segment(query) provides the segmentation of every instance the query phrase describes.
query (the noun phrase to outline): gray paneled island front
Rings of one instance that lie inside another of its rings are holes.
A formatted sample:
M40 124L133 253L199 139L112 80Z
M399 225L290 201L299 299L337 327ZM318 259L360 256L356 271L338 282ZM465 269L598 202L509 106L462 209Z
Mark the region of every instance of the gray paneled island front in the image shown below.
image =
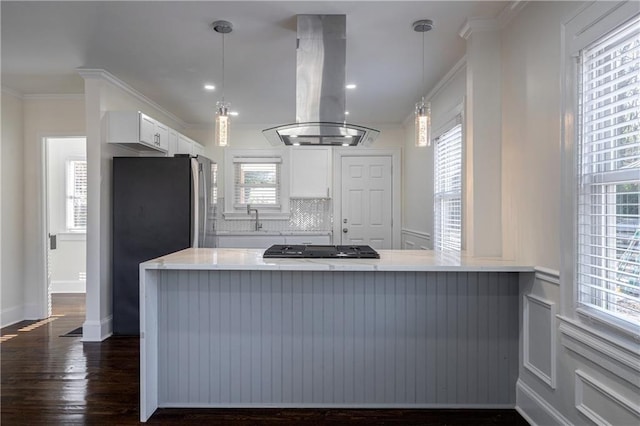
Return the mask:
M141 421L146 421L158 407L407 407L411 408L448 407L514 407L518 365L518 285L520 273L533 274L533 268L507 261L442 255L429 251L379 250L381 259L262 259L263 250L239 249L188 249L141 264Z

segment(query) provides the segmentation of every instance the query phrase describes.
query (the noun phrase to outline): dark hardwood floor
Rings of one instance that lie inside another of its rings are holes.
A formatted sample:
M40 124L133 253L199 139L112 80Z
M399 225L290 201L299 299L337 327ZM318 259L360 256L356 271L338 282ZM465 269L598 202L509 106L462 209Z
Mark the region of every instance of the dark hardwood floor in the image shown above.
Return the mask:
M52 318L38 322L24 322L2 329L3 338L0 349L1 363L1 406L0 425L121 425L138 424L139 358L139 343L137 338L111 338L101 343L82 343L80 337L60 337L66 333L82 325L84 318L84 298L73 295L61 295L54 298ZM526 421L514 410L403 410L265 409L160 409L154 415L147 424L216 425L332 424L401 425L527 425Z

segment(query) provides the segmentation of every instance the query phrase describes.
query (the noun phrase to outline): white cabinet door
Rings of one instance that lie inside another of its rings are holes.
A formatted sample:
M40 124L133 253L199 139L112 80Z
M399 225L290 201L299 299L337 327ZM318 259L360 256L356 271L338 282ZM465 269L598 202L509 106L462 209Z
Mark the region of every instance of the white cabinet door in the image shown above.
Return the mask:
M235 235L223 235L218 237L218 247L223 248L254 248L265 249L275 244L284 244L284 237L280 236L264 236L242 235L239 236Z
M140 113L139 118L139 141L147 145L157 146L156 125L156 121L152 118L144 114Z
M155 127L157 139L157 144L160 148L160 149L164 151L168 151L169 147L169 127L157 121Z
M292 147L291 152L290 197L316 198L326 198L331 197L331 151L329 147Z
M194 141L192 141L192 155L204 155L204 146L203 146L198 143Z
M180 134L178 140L178 148L177 153L180 154L192 154L192 141L188 138L185 136Z
M331 244L330 237L329 235L293 235L289 236L285 236L285 244L292 245L327 245Z
M173 156L177 153L178 147L178 142L179 136L178 132L173 129L169 129L168 135L168 156L172 157Z

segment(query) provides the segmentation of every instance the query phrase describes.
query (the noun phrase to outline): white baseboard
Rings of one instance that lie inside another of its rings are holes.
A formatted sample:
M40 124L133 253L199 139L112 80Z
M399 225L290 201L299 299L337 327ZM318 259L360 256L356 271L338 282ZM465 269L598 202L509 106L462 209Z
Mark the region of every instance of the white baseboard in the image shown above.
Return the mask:
M0 311L0 327L4 327L12 325L25 319L24 314L24 306L14 306L16 307L7 308Z
M567 419L563 415L519 378L516 384L516 410L532 425L571 425L572 423Z
M86 293L86 281L76 280L51 280L51 293Z
M106 339L112 335L112 316L108 316L110 317L105 318L100 321L85 321L83 324L83 333L82 342L100 342Z

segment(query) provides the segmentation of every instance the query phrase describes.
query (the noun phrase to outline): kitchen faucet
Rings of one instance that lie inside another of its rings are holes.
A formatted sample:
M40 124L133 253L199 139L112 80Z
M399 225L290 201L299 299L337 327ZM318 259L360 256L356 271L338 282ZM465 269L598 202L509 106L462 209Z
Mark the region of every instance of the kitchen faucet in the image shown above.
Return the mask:
M262 228L262 224L259 223L259 214L258 209L253 208L253 210L250 205L251 204L247 204L247 212L250 216L251 214L251 212L254 211L256 215L255 218L255 231L257 231L261 229Z

